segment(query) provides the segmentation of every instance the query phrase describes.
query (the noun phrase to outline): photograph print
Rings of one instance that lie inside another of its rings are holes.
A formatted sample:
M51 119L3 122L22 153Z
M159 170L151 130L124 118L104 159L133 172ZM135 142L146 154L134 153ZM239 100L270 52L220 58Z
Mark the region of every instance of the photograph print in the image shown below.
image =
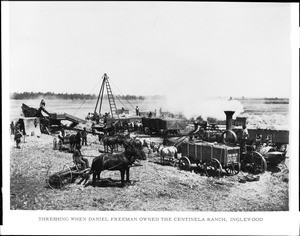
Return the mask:
M287 212L291 211L290 198L290 150L292 73L291 68L291 3L159 2L11 2L7 3L8 53L7 104L9 111L4 128L8 130L6 166L9 180L9 212L57 212L56 217L69 211L87 213L129 212L130 217L136 212L173 212L210 213Z

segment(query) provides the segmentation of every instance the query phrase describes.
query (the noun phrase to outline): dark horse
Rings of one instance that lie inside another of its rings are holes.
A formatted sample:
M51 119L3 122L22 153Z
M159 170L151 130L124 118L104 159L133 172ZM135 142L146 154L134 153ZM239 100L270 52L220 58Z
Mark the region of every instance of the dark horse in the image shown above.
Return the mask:
M108 152L108 146L110 149L111 153L113 153L113 149L114 151L115 147L118 148L118 145L122 145L123 143L123 139L118 135L114 136L110 136L104 135L106 136L103 136L102 140L104 148L104 151L107 152Z
M118 151L118 145L124 145L124 141L130 136L121 133L113 136L106 136L108 135L103 136L102 140L104 147L104 151L107 152L108 152L108 147L110 148L111 154L115 148L116 147Z
M136 148L132 146L125 148L125 152L116 154L108 154L110 153L100 155L100 156L94 158L92 162L91 169L87 175L85 177L85 185L91 174L93 174L92 184L95 188L96 180L96 179L100 180L100 175L101 171L105 170L116 171L114 170L119 170L121 175L121 182L122 188L125 184L125 172L126 174L126 182L130 182L129 177L129 170L133 163L138 159L144 159L146 155L145 154L142 150L136 149Z
M104 136L103 136L102 140L104 148L104 151L107 152L108 152L108 146L110 149L111 153L113 153L113 151L117 142L117 141L116 137L112 136L108 136L106 135Z
M81 134L79 130L76 134L75 136L74 134L69 136L69 139L71 151L74 151L75 147L79 147L81 143Z
M134 147L140 150L142 150L142 143L139 139L127 137L125 137L123 141L124 148L126 149L128 147Z

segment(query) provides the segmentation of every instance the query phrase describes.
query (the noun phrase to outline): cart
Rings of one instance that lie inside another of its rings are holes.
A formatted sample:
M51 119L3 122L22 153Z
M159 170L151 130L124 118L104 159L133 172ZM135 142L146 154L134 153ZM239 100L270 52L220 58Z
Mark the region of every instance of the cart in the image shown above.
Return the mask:
M212 176L221 177L224 170L230 175L238 174L241 168L240 159L240 147L235 145L230 145L215 143L206 142L200 141L194 142L186 142L181 144L181 150L182 156L179 160L179 168L185 170L190 170L192 165L192 164L196 164L199 168L203 170L207 176Z

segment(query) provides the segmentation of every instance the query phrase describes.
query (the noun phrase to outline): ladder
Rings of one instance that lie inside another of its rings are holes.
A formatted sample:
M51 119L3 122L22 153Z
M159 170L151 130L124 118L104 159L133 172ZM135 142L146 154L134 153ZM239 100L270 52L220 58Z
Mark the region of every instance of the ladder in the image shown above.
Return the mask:
M109 102L112 118L117 117L119 118L116 105L115 101L110 85L108 81L108 77L106 80L106 84L107 94Z
M111 113L112 118L116 118L115 117L119 118L115 101L110 85L108 80L108 76L105 74L104 73L102 84L99 93L97 101L95 108L94 113L96 112L99 100L100 100L99 110L99 114L101 114L101 109L103 100L104 90L104 89L106 85L107 95L108 99Z

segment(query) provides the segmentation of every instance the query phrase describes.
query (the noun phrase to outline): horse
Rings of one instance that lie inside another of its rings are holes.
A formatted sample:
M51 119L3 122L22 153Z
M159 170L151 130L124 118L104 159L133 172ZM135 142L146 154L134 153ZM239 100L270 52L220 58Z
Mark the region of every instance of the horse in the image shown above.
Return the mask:
M170 163L170 159L174 164L176 163L175 160L177 157L177 153L178 151L176 147L174 146L166 146L162 144L161 144L158 149L158 152L160 156L161 162L163 164L165 164L165 157L167 157Z
M104 135L102 139L103 144L104 148L104 151L107 152L108 152L108 146L110 149L111 153L113 153L113 151L117 142L117 138L114 136L110 136Z
M130 168L137 159L142 159L146 156L144 152L132 146L128 146L125 150L125 152L116 154L103 154L93 159L90 171L84 176L85 180L84 185L87 182L91 174L93 174L92 182L92 186L95 187L96 181L96 179L100 180L100 175L102 171L107 170L112 171L119 170L121 175L121 186L124 187L125 183L125 173L126 175L126 182L130 182L129 177L129 170Z
M108 147L110 147L112 153L115 148L118 150L118 145L124 145L124 140L129 138L130 140L129 134L121 133L119 133L113 136L104 135L102 138L102 140L104 147L104 151L108 152Z
M118 120L115 124L115 131L118 132L123 131L123 123L119 121Z
M127 137L127 138L124 139L123 143L125 150L128 146L132 146L140 150L142 149L142 143L139 139Z
M115 137L115 142L117 150L118 150L118 144L119 146L123 145L124 147L124 140L129 137L129 132L128 134L122 133L118 133Z
M76 134L75 136L75 134L69 135L66 136L65 139L69 139L70 149L71 152L73 152L76 146L80 146L81 142L81 134L79 130Z

